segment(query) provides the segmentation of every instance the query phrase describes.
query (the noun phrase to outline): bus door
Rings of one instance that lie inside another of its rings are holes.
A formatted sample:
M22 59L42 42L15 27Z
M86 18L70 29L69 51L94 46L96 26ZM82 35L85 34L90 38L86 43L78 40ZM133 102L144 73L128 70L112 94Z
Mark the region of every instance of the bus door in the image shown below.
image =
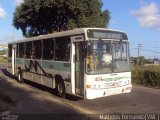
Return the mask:
M12 47L12 74L15 75L16 65L16 44L13 44Z
M74 93L81 96L84 96L84 64L83 49L83 43L81 42L73 42L72 45L72 53L73 59L72 59L73 61L71 67L72 65L72 74L71 72L72 77L70 78L72 78L71 82L72 80L72 93ZM75 36L74 39L76 38Z

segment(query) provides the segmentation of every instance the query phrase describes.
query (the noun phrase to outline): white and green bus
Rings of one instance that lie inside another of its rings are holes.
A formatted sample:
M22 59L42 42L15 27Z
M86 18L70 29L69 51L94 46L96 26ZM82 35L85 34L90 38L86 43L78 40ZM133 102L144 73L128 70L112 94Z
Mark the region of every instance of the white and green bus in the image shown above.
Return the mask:
M126 33L120 31L112 30L101 28L77 28L77 29L50 34L46 35L42 35L35 37L29 38L22 40L11 42L8 45L8 71L17 77L19 82L23 82L24 79L43 85L56 90L57 94L61 97L64 97L65 93L82 97L88 99L93 99L95 98L130 92L132 88L131 79L130 63L129 48L129 42Z

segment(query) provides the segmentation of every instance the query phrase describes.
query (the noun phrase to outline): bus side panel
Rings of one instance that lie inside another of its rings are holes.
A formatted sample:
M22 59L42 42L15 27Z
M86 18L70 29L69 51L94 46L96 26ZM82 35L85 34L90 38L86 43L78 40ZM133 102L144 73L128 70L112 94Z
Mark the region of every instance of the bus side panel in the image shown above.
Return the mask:
M54 74L54 63L51 61L44 60L46 61L44 61L43 59L42 64L42 68L44 69L41 70L42 78L41 76L41 81L42 85L52 88L55 88L55 82L53 78Z
M42 75L41 80L41 84L50 88L55 88L55 85L53 81L53 78L51 77L45 76L47 75Z
M26 79L32 81L33 77L33 73L31 73L31 71L30 60L29 59L25 59L24 62L24 70L22 71L24 71L23 75L24 79Z
M32 81L39 84L42 84L41 79L41 60L30 60L30 64L31 68L30 70L32 74L33 72L32 77Z
M56 61L58 62L54 62L55 75L60 75L62 78L64 82L65 86L65 92L69 94L73 93L71 91L72 86L71 85L71 64L68 62L60 62Z
M19 70L24 70L24 59L22 58L17 58L16 61L16 67L17 71L16 69L16 74L17 74Z
M25 60L24 65L24 78L28 80L32 81L36 83L44 85L43 84L41 78L42 80L41 75L42 77L41 67L41 60L37 60L27 59L29 60Z
M26 79L42 85L52 88L56 88L54 87L55 85L53 81L53 76L54 70L49 68L52 66L53 66L53 62L48 62L50 61L45 62L40 60L35 60L29 59L31 60L25 60L24 65L24 79Z
M55 87L55 75L57 75L61 76L64 81L66 93L72 94L71 93L71 88L70 73L70 63L60 62L56 62L48 60L43 60L42 62L42 66L43 70L41 71L42 77L41 82L42 80L42 85L49 87L54 89Z

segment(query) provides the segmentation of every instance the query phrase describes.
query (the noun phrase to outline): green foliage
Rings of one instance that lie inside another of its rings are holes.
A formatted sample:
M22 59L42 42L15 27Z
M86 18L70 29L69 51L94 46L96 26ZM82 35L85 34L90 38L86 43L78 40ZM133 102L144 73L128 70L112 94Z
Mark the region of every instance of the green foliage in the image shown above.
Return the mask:
M146 62L144 56L140 56L142 57L139 57L139 65L144 65Z
M3 57L0 57L0 63L7 63L7 58Z
M160 67L156 67L151 69L145 70L145 71L144 75L146 79L146 84L148 85L155 86L159 86L160 88Z
M140 67L139 69L136 67L135 66L132 70L132 81L133 83L147 86L160 87L160 66L148 66L146 67Z
M99 0L24 0L24 3L17 7L15 13L14 12L13 24L17 29L21 29L23 33L24 36L28 37L46 34L55 32L56 31L62 31L69 30L74 28L87 27L105 27L108 25L110 17L110 12L107 10L103 11L101 10L102 4L103 3Z
M139 56L139 65L142 66L146 64L150 64L151 62L147 60L146 60L144 56ZM136 64L134 65L138 65L138 57L131 57L131 60Z

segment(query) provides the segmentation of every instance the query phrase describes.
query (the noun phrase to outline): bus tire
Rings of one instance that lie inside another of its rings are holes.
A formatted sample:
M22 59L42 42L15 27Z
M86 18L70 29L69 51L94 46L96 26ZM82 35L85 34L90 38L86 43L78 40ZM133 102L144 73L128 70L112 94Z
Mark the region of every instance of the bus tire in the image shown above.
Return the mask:
M22 73L21 71L18 71L18 81L19 83L23 83L24 82L23 78Z
M64 98L65 98L65 86L63 81L62 80L57 82L56 83L56 93L59 97Z

